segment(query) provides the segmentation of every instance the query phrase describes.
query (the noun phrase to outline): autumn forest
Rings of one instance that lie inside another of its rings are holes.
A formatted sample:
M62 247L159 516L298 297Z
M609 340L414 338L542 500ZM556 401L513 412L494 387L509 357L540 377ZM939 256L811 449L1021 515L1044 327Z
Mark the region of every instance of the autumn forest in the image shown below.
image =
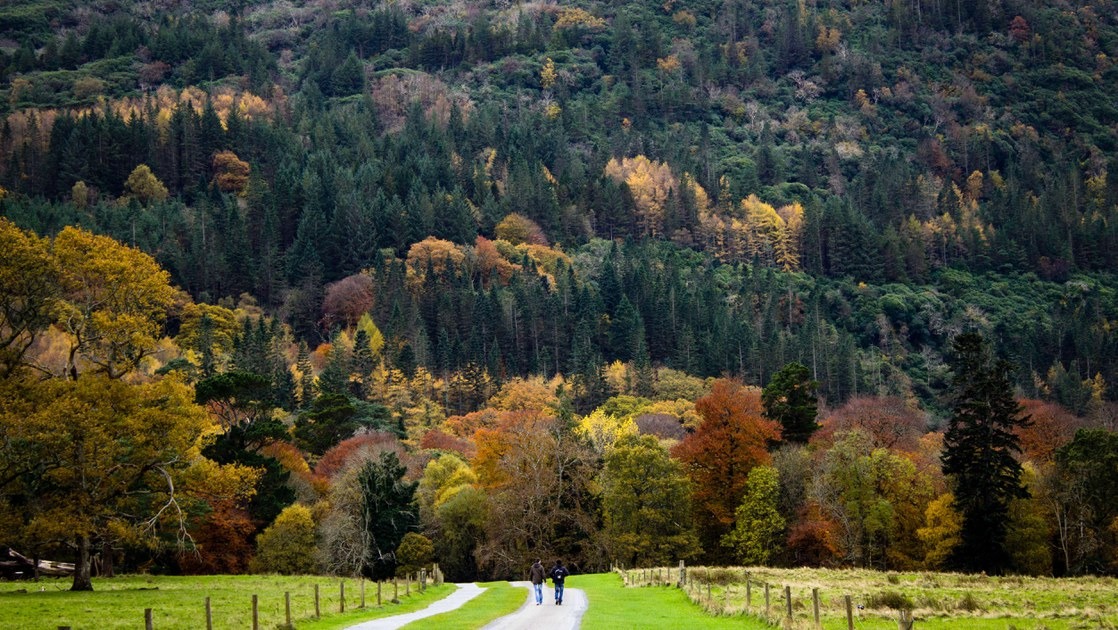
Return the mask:
M1118 161L1118 5L1112 0L668 0L664 3L293 0L194 0L142 3L11 0L0 11L0 543L29 557L76 561L75 591L115 572L400 575L437 562L450 581L521 578L532 557L564 557L576 572L677 563L925 569L1056 576L1118 573L1118 185L1107 173Z

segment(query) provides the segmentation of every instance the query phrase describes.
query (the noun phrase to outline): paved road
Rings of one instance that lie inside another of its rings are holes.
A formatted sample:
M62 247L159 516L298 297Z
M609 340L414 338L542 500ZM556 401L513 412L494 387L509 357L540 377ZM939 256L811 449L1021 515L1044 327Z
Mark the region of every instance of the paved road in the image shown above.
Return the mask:
M542 628L550 630L574 630L579 628L581 618L588 605L585 593L579 589L565 588L563 605L558 606L553 603L554 589L544 586L544 604L536 606L529 582L511 582L513 586L524 587L528 591L524 605L515 613L498 619L484 627L484 630L536 630Z
M347 630L395 630L415 621L459 608L468 601L481 594L485 589L471 583L457 584L458 589L446 597L433 603L426 608L416 612L392 616L365 622L347 628Z
M565 589L563 606L553 604L553 588L544 587L544 604L537 606L532 595L529 582L511 582L513 586L526 588L525 603L514 613L498 619L485 626L482 630L537 630L544 627L550 630L575 630L579 627L581 618L588 605L585 593L579 589L569 588ZM468 601L481 594L485 589L474 584L456 584L458 589L445 598L434 603L420 611L373 620L351 626L346 630L395 630L416 621L459 608Z

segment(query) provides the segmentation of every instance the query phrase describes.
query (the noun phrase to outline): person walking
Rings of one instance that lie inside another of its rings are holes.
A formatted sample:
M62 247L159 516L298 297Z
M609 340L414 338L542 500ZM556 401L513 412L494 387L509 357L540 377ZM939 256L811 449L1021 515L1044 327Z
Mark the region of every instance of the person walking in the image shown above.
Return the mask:
M549 574L553 582L555 590L555 605L561 605L562 603L564 588L564 581L566 577L570 575L569 571L563 565L561 560L557 559Z
M537 605L541 605L543 596L542 591L547 573L540 559L537 559L530 569L530 579L534 593Z

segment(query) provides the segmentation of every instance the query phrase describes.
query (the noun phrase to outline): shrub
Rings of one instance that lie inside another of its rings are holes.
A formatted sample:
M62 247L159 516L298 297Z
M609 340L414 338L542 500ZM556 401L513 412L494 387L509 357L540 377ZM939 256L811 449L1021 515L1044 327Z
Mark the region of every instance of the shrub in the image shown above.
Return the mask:
M956 606L957 609L969 612L973 612L981 610L981 606L972 593L966 593L958 602Z
M871 595L868 599L868 605L873 608L889 608L898 610L909 611L915 607L911 599L904 594L896 591L885 591L875 595Z
M312 574L316 572L316 534L315 525L310 509L300 504L296 504L287 507L278 515L274 522L257 537L257 555L251 563L251 568L254 573Z

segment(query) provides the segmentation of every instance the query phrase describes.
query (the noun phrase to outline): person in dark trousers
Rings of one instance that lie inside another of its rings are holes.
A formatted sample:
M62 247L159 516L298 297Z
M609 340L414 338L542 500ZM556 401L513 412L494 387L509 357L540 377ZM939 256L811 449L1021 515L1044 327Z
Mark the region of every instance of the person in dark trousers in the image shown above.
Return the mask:
M537 559L530 569L530 579L534 593L537 605L541 605L543 596L542 591L543 586L546 579L547 571L543 566L541 560Z
M554 566L550 570L549 574L553 582L555 590L555 605L561 605L562 603L564 588L564 580L570 573L563 565L561 561L557 559Z

